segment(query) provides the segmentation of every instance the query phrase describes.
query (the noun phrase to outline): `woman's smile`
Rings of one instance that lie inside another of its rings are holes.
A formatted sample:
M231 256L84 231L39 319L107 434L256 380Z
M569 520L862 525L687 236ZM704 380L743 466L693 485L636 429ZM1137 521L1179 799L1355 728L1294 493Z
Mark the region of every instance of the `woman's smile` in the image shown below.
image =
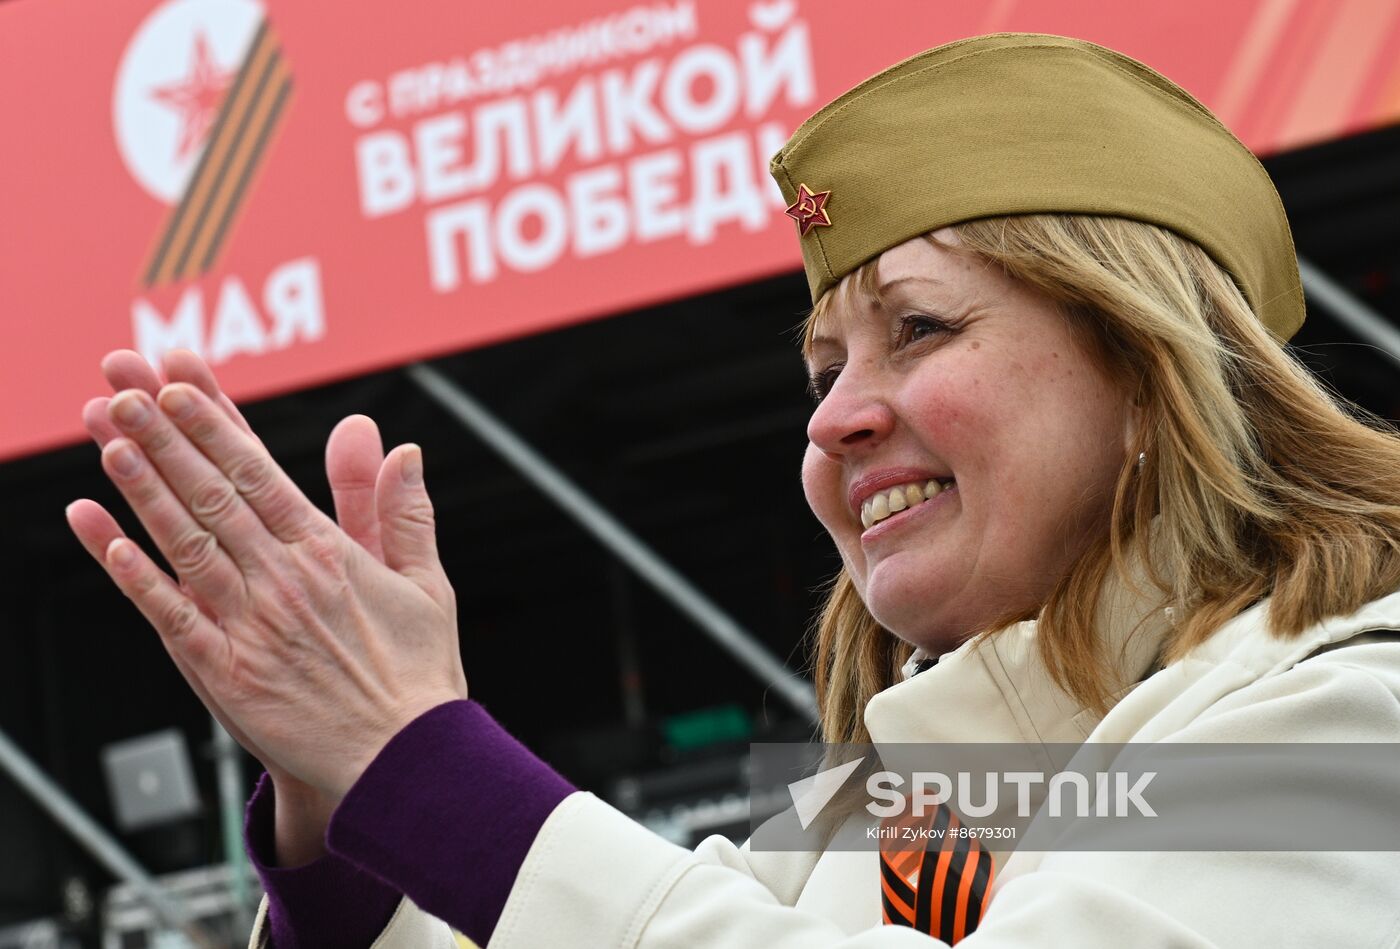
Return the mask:
M957 485L949 480L946 487L935 480L926 483L931 488L913 484L877 495L874 506L876 510L868 514L862 512L863 521L868 517L872 518L859 539L869 555L877 544L892 533L900 533L929 524L934 517L956 503ZM877 520L872 519L880 510L887 511ZM891 497L889 502L883 503L887 494ZM897 510L890 510L895 505L899 505Z

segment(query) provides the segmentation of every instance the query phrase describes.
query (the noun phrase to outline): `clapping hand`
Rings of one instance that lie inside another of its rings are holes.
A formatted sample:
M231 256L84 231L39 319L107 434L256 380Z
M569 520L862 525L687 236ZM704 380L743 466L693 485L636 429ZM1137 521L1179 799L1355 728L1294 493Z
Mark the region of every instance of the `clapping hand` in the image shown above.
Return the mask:
M109 513L90 499L69 505L68 521L82 543L155 628L180 670L212 713L268 768L278 789L278 859L284 863L315 855L326 816L391 736L424 710L467 694L457 640L455 598L437 557L431 504L422 481L421 453L410 444L383 456L374 422L356 415L339 424L327 445L327 469L341 527L317 510L274 462L199 358L188 352L173 353L164 360L167 384L135 353L122 352L104 359L103 370L118 395L91 400L84 410L84 424L103 448L102 465L178 575L178 584L125 535ZM295 817L300 807L317 834L283 833L284 812Z

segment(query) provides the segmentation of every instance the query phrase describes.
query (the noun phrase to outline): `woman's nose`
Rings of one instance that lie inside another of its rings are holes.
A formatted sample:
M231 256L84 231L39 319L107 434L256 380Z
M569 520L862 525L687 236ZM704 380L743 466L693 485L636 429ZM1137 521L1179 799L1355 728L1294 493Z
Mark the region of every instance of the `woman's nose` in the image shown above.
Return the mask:
M837 457L873 447L885 439L894 426L894 414L888 402L866 378L848 368L839 375L829 391L815 409L809 421L807 433L812 444L829 456Z

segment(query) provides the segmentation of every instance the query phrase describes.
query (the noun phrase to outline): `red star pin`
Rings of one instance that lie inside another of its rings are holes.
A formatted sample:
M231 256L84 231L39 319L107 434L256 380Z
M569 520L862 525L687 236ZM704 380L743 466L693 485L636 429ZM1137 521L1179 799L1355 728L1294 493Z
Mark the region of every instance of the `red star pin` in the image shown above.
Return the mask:
M799 185L796 201L785 210L786 214L798 223L800 233L803 237L816 226L831 226L831 221L825 207L831 195L830 191L813 193L806 184Z

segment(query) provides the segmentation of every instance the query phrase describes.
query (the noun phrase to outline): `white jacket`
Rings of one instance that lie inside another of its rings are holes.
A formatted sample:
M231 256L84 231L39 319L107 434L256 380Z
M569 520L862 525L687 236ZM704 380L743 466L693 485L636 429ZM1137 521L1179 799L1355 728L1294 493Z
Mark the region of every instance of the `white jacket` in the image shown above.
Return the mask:
M1133 637L1118 636L1127 688L1102 720L1053 685L1034 648L1035 623L1023 623L987 641L968 643L925 672L882 691L868 705L864 719L874 742L1400 742L1400 636L1367 632L1400 628L1399 591L1284 641L1267 633L1263 623L1266 600L1234 618L1185 659L1136 682L1152 665L1167 617L1149 613ZM749 851L716 835L689 852L654 835L591 794L571 794L551 814L531 848L490 943L490 949L557 947L836 949L931 949L943 943L905 927L882 926L875 852L778 853ZM1177 947L1400 947L1400 852L1180 853L1016 852L1000 867L980 927L958 944L966 949ZM450 930L405 901L374 947L452 947ZM1131 602L1114 608L1107 629L1125 630L1136 626ZM1400 773L1390 793L1400 820ZM261 917L252 944L261 945Z

